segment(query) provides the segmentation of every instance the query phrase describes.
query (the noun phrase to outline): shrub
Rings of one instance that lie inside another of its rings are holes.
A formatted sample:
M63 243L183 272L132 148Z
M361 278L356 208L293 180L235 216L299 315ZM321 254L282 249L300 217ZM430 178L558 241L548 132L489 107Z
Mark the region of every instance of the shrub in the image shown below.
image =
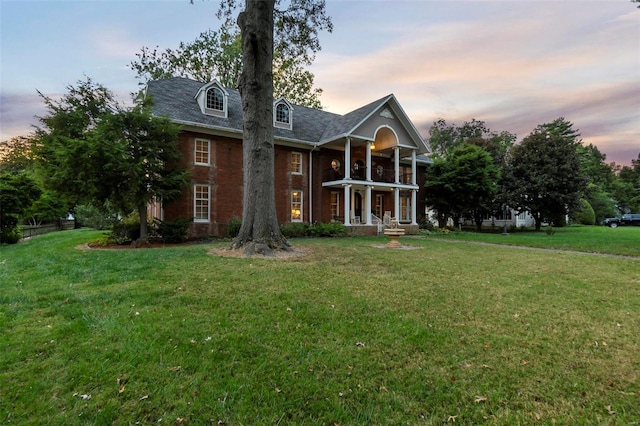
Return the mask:
M241 219L237 217L233 216L226 225L225 229L226 233L229 237L235 238L239 233L242 223Z
M180 219L173 221L166 221L156 220L154 223L158 233L164 243L178 243L186 241L188 229L192 222L191 218L187 219Z
M308 227L307 235L311 237L337 237L346 236L347 232L346 228L343 223L335 222L329 223L315 223L311 226Z
M140 224L138 216L133 214L126 217L119 222L113 225L111 234L109 237L109 242L121 245L128 244L140 238Z
M118 222L118 217L117 213L111 210L108 205L101 208L93 205L80 205L75 207L74 214L76 220L80 226L84 226L100 230L111 228Z
M581 209L574 213L574 217L577 223L584 225L595 225L596 219L595 212L590 203L586 199L581 199Z
M21 229L17 226L13 226L9 227L4 227L0 233L0 242L6 244L16 244L21 240L22 236Z
M299 238L307 236L308 234L309 225L304 223L283 223L280 225L280 229L283 235L287 238Z

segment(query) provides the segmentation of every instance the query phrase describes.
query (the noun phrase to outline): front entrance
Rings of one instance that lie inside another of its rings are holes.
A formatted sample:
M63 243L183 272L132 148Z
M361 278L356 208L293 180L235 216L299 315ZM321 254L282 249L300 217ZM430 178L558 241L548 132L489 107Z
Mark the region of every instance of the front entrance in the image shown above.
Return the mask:
M362 222L364 222L364 218L362 216L362 197L360 193L355 191L354 196L354 204L353 208L355 216L360 217Z

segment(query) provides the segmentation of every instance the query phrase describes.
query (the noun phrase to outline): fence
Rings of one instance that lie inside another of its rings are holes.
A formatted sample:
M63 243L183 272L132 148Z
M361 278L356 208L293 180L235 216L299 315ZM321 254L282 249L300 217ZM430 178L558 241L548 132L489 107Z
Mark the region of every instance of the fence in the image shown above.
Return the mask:
M22 226L21 228L22 238L25 239L51 232L59 231L64 230L74 229L75 225L75 220L58 220L60 221L45 224L37 226Z

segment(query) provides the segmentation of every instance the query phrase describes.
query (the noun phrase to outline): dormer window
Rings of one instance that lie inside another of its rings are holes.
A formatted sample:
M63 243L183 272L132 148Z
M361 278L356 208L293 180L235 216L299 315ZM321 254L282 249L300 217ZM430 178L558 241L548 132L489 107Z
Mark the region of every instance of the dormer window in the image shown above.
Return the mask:
M206 103L206 108L209 109L222 112L224 111L224 96L222 91L217 87L213 87L207 90Z
M292 112L293 110L291 106L285 99L281 98L281 99L275 102L274 109L274 126L278 128L288 129L291 130L292 128Z
M228 93L224 89L216 80L201 87L201 88L195 96L203 114L216 116L218 117L227 118L228 104Z
M289 113L289 109L287 105L282 103L277 105L276 110L276 122L278 123L285 124L289 124L290 120Z

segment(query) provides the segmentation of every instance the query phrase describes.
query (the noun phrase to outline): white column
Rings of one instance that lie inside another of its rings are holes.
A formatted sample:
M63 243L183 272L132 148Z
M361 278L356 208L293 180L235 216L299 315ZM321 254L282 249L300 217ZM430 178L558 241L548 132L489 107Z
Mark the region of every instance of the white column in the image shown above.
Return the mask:
M394 149L394 161L395 167L394 165L395 171L395 183L399 183L400 182L399 177L399 148L396 146Z
M367 185L366 188L365 207L365 211L366 219L365 221L366 225L372 225L371 218L372 193L372 189L370 185Z
M346 226L350 226L350 215L351 211L350 204L351 206L350 199L350 185L345 184L344 187L344 225Z
M371 142L367 142L366 147L366 179L367 181L371 181L372 164L371 159Z
M414 150L413 149L411 158L412 162L412 185L416 185L417 183L417 176L416 157L416 151Z
M411 217L412 219L411 224L413 225L417 225L417 208L416 204L417 196L417 190L412 190L411 205Z
M400 218L399 216L401 211L400 208L400 192L399 188L394 188L394 216L398 222L400 222Z
M351 179L350 173L351 161L350 150L351 152L351 142L349 137L346 138L345 147L345 152L344 161L345 159L344 170L345 170L344 179L348 180Z

